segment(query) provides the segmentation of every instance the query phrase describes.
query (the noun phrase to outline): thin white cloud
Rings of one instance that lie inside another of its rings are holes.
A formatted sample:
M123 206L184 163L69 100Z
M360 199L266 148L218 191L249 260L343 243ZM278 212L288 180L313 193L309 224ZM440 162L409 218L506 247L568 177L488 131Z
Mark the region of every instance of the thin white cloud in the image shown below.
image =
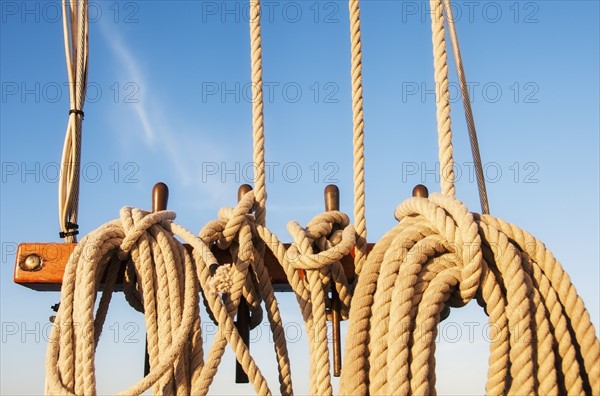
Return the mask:
M117 58L120 66L124 66L125 73L132 81L136 81L139 86L147 86L137 62L131 55L130 50L126 47L118 33L113 29L107 28L104 24L100 24L101 30L105 37L107 42L109 43ZM144 97L144 92L139 92L140 98L137 103L131 104L141 123L144 134L145 141L148 146L153 147L156 140L156 134L151 123L148 110L144 104L147 98Z
M228 187L214 179L202 181L202 161L224 161L225 152L209 142L197 131L192 131L188 125L196 125L192 120L187 120L174 113L177 109L168 109L165 103L160 102L157 95L148 94L153 91L151 82L145 78L143 69L131 50L114 27L100 23L100 29L108 44L114 53L119 76L128 81L135 81L138 86L144 88L139 90L137 96L139 100L131 104L138 119L142 134L142 140L147 147L153 150L159 150L164 153L168 161L167 165L173 168L173 174L177 176L177 181L184 186L196 186L214 201L223 199ZM171 117L164 117L165 111ZM176 136L173 131L178 131Z

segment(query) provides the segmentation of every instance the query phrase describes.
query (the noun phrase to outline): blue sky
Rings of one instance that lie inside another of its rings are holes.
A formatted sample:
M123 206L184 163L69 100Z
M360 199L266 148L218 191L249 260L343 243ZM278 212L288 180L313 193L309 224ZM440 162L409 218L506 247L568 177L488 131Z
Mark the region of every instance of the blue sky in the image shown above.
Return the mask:
M234 206L238 184L251 181L251 122L249 44L246 1L95 1L91 3L89 86L83 139L80 226L83 234L118 216L119 208L126 205L149 208L152 184L164 180L171 189L169 208L177 212L177 222L196 232L224 206ZM562 263L583 298L596 326L600 323L599 268L599 4L595 1L474 1L454 3L458 31L474 107L492 214L522 227L544 241ZM15 247L22 241L58 241L57 175L68 111L68 96L59 3L54 1L1 2L0 48L1 112L1 228L2 255L0 301L2 330L0 378L2 394L42 394L49 307L59 300L58 293L38 293L12 283ZM341 210L352 214L352 165L348 14L346 2L328 1L266 1L263 18L263 54L265 91L266 160L270 163L267 224L283 240L289 240L284 226L292 219L304 224L323 209L322 190L331 181L341 188ZM428 1L362 1L368 240L374 242L394 224L393 210L419 182L438 192L435 105ZM483 393L487 365L486 318L477 306L454 311L441 326L438 347L438 393ZM111 309L97 359L100 393L121 391L142 376L144 320L119 297ZM451 68L456 163L460 169L456 195L474 211L480 211L468 141L455 75ZM299 395L308 391L307 347L299 312L290 293L278 295L287 327L295 387ZM273 389L277 391L275 365L266 329L261 325L252 348ZM251 393L251 387L233 384L234 364L229 352L211 390L216 394ZM459 373L469 369L469 382Z

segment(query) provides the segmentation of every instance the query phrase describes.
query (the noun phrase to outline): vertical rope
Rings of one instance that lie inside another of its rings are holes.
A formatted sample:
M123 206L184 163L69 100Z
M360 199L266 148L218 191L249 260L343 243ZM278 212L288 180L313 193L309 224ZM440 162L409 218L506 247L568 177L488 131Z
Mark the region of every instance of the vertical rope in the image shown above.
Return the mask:
M462 61L462 57L459 44L452 11L450 3L450 0L443 0L443 4L449 31L451 44L458 76L469 136L472 154L475 167L478 189L481 204L482 214L490 214L487 192L480 153L478 141L467 82Z
M258 224L264 225L266 221L266 201L267 197L266 193L265 176L264 147L263 87L262 68L262 53L260 15L260 0L250 0L250 28L251 50L252 105L253 139L254 185L254 192L257 203L255 210L256 219Z
M439 0L430 0L432 36L434 61L434 72L436 91L436 99L438 139L441 181L441 192L454 198L455 194L455 188L454 183L455 179L454 170L451 123L450 120L450 101L446 46L444 22L441 1Z
M362 53L359 0L349 0L351 55L352 104L353 118L353 158L354 180L354 216L355 228L357 235L355 251L355 271L358 276L366 259L367 235L365 212L365 173L364 142L364 119L362 90Z
M76 242L79 192L81 142L84 104L85 100L87 84L88 52L88 4L87 0L69 2L69 6L67 10L67 1L63 0L62 6L63 14L63 25L67 70L69 82L70 108L61 163L58 197L59 222L61 229L60 235L65 238L65 242Z

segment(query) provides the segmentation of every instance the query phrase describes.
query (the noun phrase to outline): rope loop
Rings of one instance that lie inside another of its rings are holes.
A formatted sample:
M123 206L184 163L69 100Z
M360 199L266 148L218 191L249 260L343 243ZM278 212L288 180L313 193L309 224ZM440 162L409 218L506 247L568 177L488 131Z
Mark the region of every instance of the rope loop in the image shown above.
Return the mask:
M151 369L149 374L124 392L124 394L140 394L151 388L156 393L172 395L181 391L189 391L188 372L201 369L192 359L201 351L201 343L190 342L189 333L200 332L199 321L194 320L198 302L198 291L197 280L194 275L195 263L190 255L172 233L170 221L175 217L174 213L166 211L150 214L139 209L123 208L120 219L107 223L86 236L75 248L66 267L61 292L61 302L49 344L47 358L47 394L96 394L95 353L122 261L126 261L125 292L127 300L138 310L145 314ZM100 302L96 304L97 293L102 286ZM105 275L104 286L99 282ZM95 315L93 308L98 305ZM157 315L166 311L167 315Z
M347 216L341 212L335 211L328 211L316 217L304 229L295 221L288 223L288 231L294 241L287 251L287 260L294 268L307 270L311 269L318 270L331 266L333 263L338 262L354 248L356 235L353 226L349 224L349 220ZM319 253L313 253L313 246L316 242L319 246ZM343 229L332 234L333 227L337 226Z
M395 218L402 223L404 217L412 217L422 222L444 238L444 246L449 252L460 257L459 266L461 267L459 289L452 299L455 306L465 305L474 298L479 285L482 274L482 267L483 261L481 248L482 244L478 232L478 228L473 215L464 204L454 198L441 194L434 193L428 198L414 197L405 201L395 209Z
M352 302L340 394L435 394L435 342L438 324L448 314L448 306L459 307L474 299L482 306L489 317L490 359L486 394L588 394L600 385L600 369L597 364L600 354L600 344L586 309L559 263L539 240L517 227L491 216L470 213L464 204L447 194L433 194L428 198L413 197L403 202L396 209L395 214L398 224L384 235L370 253L358 281Z
M353 249L356 241L356 233L347 215L338 211L328 211L314 217L304 229L295 221L288 223L288 231L294 241L284 255L284 267L290 283L295 292L304 318L309 339L310 369L310 394L332 395L327 330L328 308L331 308L330 299L326 297L331 288L332 280L339 295L341 303L341 315L344 320L348 317L351 296L346 278L340 260ZM304 278L298 276L298 269L306 272Z
M174 211L161 211L153 213L130 207L123 207L120 212L121 222L126 233L126 235L121 244L118 256L120 260L124 261L129 254L132 248L143 234L149 231L152 226L165 222L174 220L176 216ZM134 220L139 218L139 221Z

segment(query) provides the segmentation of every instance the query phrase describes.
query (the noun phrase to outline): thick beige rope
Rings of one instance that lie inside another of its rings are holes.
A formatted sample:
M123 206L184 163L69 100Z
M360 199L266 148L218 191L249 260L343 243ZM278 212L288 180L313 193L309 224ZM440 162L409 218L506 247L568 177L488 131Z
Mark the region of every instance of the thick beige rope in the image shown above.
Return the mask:
M264 263L264 255L259 252L259 245L263 246L256 233L257 221L253 215L249 213L255 204L254 192L251 191L244 195L235 209L229 208L220 209L218 220L208 223L203 229L200 234L201 239L209 245L215 243L220 249L229 249L232 255L233 265L220 273L229 279L226 289L227 293L224 299L228 313L233 317L236 313L242 296L249 305L252 313L251 322L251 327L255 327L261 322L262 316L261 300L265 302L268 316L272 331L280 378L280 392L284 395L293 395L291 380L290 365L282 322L271 282ZM211 368L203 377L203 390L207 391L216 371L226 345L224 335L220 327L209 355L208 361Z
M294 291L301 295L306 293L305 289L298 290L298 279L292 274L299 269L304 270L306 282L303 286L308 288L309 299L302 298L298 300L303 314L309 341L310 367L309 375L310 379L310 395L332 395L327 328L327 314L326 309L328 301L327 296L333 279L342 303L342 317L347 318L350 301L350 295L348 291L348 283L339 260L351 251L355 243L355 232L346 215L337 211L329 211L317 216L303 229L297 222L290 222L287 228L294 241L286 253L286 259L282 261L288 275L288 279Z
M476 298L488 312L490 327L490 364L486 394L588 394L600 391L600 344L587 311L562 267L542 243L517 227L487 215L483 216L472 214L458 201L445 195L434 194L431 198L410 198L396 209L398 224L383 237L370 254L358 282L352 302L340 394L435 394L435 336L445 305L461 306Z
M332 279L339 294L342 305L341 314L343 318L347 318L350 301L348 284L339 261L342 257L350 252L354 243L354 228L349 225L347 216L339 212L330 211L315 217L306 228L301 228L296 222L291 222L288 227L296 242L287 250L277 237L264 227L257 225L256 230L260 238L270 249L285 271L290 285L294 292L302 314L309 339L310 369L310 384L309 391L310 395L331 394L328 348L326 340L325 307L328 301L324 297ZM310 241L314 241L318 248L317 252L311 252ZM333 225L339 225L342 229L332 232ZM302 277L300 270L306 275Z
M264 107L263 92L262 59L261 22L260 24L261 12L260 0L250 0L250 20L251 61L252 101L253 146L254 178L254 187L257 204L255 210L256 218L259 224L265 225L266 219L266 183L264 151L264 116L263 111Z
M254 244L258 238L271 249L284 268L306 322L311 360L310 394L331 394L326 326L327 289L333 279L342 301L342 317L346 317L351 298L338 261L352 250L355 232L345 214L332 211L315 217L304 229L292 221L288 227L295 241L288 250L248 212L255 202L252 192L247 193L235 209L222 208L218 220L204 226L200 239L173 222L174 213L166 211L151 214L137 209L123 208L120 220L110 222L85 237L76 248L67 265L61 295L61 303L48 348L47 365L47 394L96 394L94 358L113 288L122 262L126 262L125 295L132 305L145 313L151 363L151 373L121 394L140 394L151 387L154 394L207 394L226 344L230 345L247 373L257 394L271 394L267 383L232 322L242 295L252 308L264 300L271 325L280 375L280 393L292 394L288 355L280 316L268 273ZM352 303L340 394L430 394L435 392L435 338L437 325L447 314L447 306L461 307L475 297L490 317L490 363L486 394L591 394L600 388L600 345L584 305L560 264L540 241L515 226L495 218L470 213L458 200L438 193L429 198L411 198L396 208L397 225L372 250L357 284ZM205 361L203 356L198 294L201 289L220 329ZM207 245L213 243L232 252L232 264L220 267L211 275L216 262ZM102 274L107 273L96 316L93 312ZM191 255L175 238L175 234L193 247Z
M265 379L238 333L233 321L240 296L244 296L253 310L264 300L273 333L274 345L280 372L280 392L285 395L292 395L290 369L283 328L272 286L261 256L252 245L255 218L247 212L254 203L253 193L248 193L236 209L222 209L219 221L209 223L202 233L204 240L231 247L232 242L237 244L232 265L222 266L212 277L210 268L216 266L216 261L205 241L172 222L175 213L166 211L151 214L138 209L124 208L121 212L121 219L105 224L85 237L77 246L66 267L61 294L61 302L49 344L46 367L47 377L46 394L96 394L94 358L113 289L122 263L126 263L124 292L127 299L134 308L145 313L151 369L149 374L122 394L129 395L140 394L151 388L154 394L206 394L223 352L223 346L229 344L248 375L257 394L271 394ZM203 352L200 325L199 294L201 290L220 329L205 362ZM95 301L103 273L106 277L98 309L94 316ZM194 249L191 255L175 237L176 234ZM240 275L248 277L255 275L254 282L247 282ZM261 313L251 318L260 322ZM249 284L257 290L248 290ZM251 262L253 273L249 272Z
M69 1L63 0L62 4L63 16L64 43L69 85L70 108L63 150L59 180L58 201L59 222L62 238L64 234L65 242L75 242L77 226L80 174L80 160L83 114L83 110L87 86L88 50L88 0Z
M85 237L77 246L66 267L61 294L61 302L49 343L46 367L48 394L96 394L94 357L114 284L122 261L126 262L136 280L129 278L125 282L137 282L126 290L136 290L140 295L136 298L145 305L149 339L158 341L149 344L156 347L149 350L153 364L151 372L142 380L127 390L123 394L139 394L153 386L156 393L173 394L190 387L185 370L190 367L188 360L194 349L188 342L188 336L193 326L199 325L194 319L198 298L194 265L189 254L167 229L175 214L166 211L153 214L125 207L121 212L121 220L108 223ZM106 271L107 277L100 306L94 317L93 311L101 277ZM205 248L205 255L211 253Z
M443 193L453 197L455 196L455 192L454 181L455 183L452 137L450 114L450 101L446 46L444 21L442 9L441 0L430 0L432 37L433 46L434 68L434 75L436 98L438 140L441 181L441 188Z
M429 198L411 198L397 208L396 217L399 223L376 244L363 267L353 296L340 389L340 394L435 394L435 339L438 323L449 314L449 306L463 306L475 297L490 317L490 362L486 394L587 394L600 392L600 344L585 307L560 265L543 244L522 230L490 216L471 214L455 197L445 29L441 0L431 0L437 118L442 192ZM466 86L454 25L450 28L462 86ZM466 111L470 114L467 94L463 98ZM482 196L482 205L487 212L487 197ZM473 151L476 162L478 152ZM472 136L476 131L470 126Z
M352 102L353 122L353 148L354 190L354 219L357 236L355 252L355 274L360 274L364 261L365 263L367 252L367 233L365 213L365 178L364 135L364 122L362 76L362 47L361 40L359 0L349 0L351 55Z
M585 307L559 264L543 244L518 228L488 215L483 216L472 214L455 198L453 156L444 20L441 0L431 0L436 97L442 194L427 198L411 198L396 208L396 218L400 222L377 243L363 267L353 296L340 394L435 394L435 339L438 323L449 314L449 306L460 307L476 297L489 315L491 332L490 363L486 394L587 394L600 391L600 345ZM466 86L455 29L452 23L450 29L462 87ZM471 118L468 94L463 94L464 107ZM487 197L482 194L482 205L487 212ZM478 151L473 150L474 157L481 169ZM450 21L449 0L444 0ZM471 136L475 134L474 125L469 125Z

